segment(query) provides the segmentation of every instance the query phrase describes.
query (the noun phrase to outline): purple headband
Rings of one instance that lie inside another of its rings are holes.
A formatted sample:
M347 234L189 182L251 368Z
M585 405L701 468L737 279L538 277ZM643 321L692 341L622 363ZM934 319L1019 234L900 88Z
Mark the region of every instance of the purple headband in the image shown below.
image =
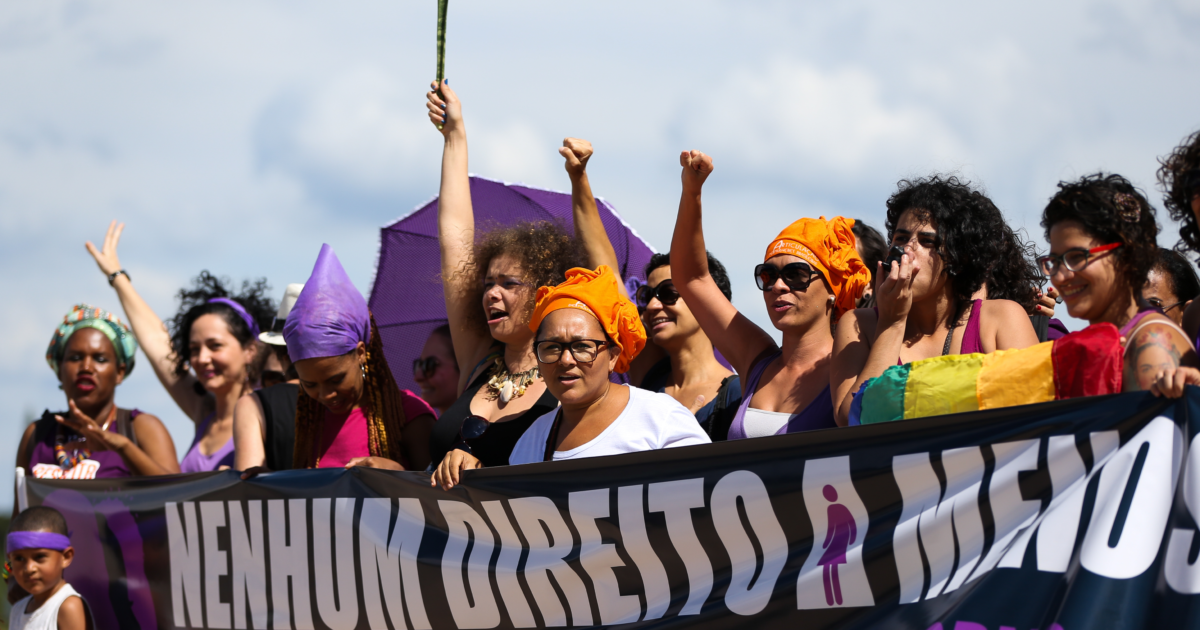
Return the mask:
M249 328L253 338L257 339L260 333L260 328L252 316L246 311L244 307L235 301L228 298L212 298L206 302L210 304L215 303L220 303L231 307L245 322Z
M56 533L41 531L16 531L8 533L6 552L10 553L24 549L42 548L63 551L72 545L68 536Z

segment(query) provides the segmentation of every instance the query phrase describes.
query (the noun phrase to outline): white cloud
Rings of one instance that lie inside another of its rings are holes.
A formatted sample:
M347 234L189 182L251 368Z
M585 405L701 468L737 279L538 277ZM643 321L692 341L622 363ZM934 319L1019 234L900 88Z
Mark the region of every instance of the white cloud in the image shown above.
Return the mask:
M881 84L869 70L858 67L823 69L809 63L788 59L776 59L758 73L744 67L733 68L715 88L689 123L689 135L711 139L712 152L742 169L785 175L797 182L814 183L833 181L842 183L879 168L895 169L896 165L950 160L964 152L953 131L944 126L934 110L908 105L891 105L885 100Z

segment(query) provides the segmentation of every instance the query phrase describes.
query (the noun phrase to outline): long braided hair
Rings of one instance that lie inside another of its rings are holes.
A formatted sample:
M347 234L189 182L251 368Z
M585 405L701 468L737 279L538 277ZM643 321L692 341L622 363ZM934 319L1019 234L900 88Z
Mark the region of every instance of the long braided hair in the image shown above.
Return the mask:
M367 346L366 354L363 397L359 405L367 419L370 456L389 458L408 468L402 447L402 428L407 421L403 408L400 391L387 363L376 323L372 314L370 318L370 342ZM317 450L320 444L325 407L302 391L300 391L297 407L293 468L299 469L316 467L318 460Z

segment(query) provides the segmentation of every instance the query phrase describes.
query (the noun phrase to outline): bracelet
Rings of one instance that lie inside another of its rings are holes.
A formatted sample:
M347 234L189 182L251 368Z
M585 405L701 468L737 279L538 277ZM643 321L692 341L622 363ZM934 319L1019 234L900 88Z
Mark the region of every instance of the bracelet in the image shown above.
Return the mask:
M115 280L118 276L123 275L131 281L131 278L125 269L121 269L110 274L108 274L108 282L112 287Z

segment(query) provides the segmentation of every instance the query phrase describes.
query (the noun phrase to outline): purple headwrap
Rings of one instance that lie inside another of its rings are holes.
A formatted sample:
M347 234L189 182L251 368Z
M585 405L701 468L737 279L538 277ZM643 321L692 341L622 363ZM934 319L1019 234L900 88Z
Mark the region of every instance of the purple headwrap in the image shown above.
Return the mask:
M257 339L260 333L260 328L252 316L246 311L244 307L232 299L219 297L207 300L207 304L220 303L231 307L245 322L249 328L253 338Z
M6 547L6 553L11 553L24 549L36 549L41 548L62 551L71 546L70 539L66 536L57 533L41 531L14 531L7 534Z
M352 283L330 246L323 244L311 275L296 301L284 325L283 333L291 361L344 355L355 349L359 342L368 343L370 339L370 315L366 301Z

